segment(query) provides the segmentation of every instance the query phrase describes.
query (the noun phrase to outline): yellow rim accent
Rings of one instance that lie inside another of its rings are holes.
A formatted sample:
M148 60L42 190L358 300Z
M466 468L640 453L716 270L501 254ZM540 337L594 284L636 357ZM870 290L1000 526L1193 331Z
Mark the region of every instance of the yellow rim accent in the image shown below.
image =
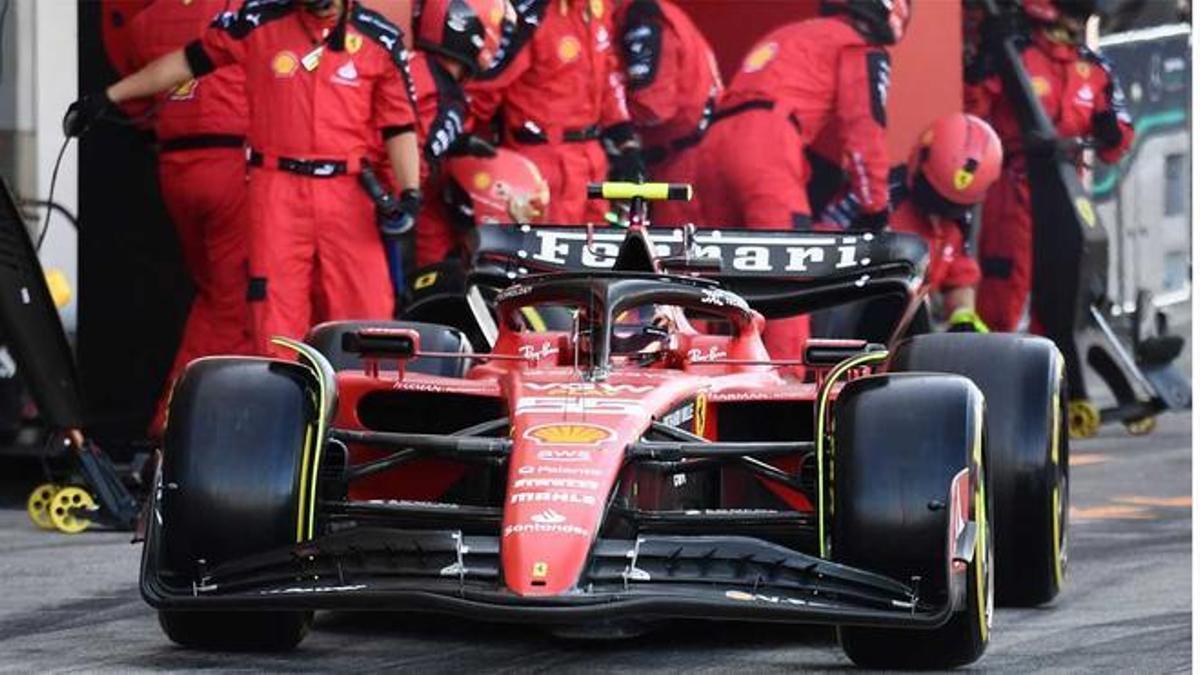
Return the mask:
M522 306L519 311L528 322L531 330L537 332L545 332L547 329L545 322L535 308L530 306Z
M30 494L27 500L27 513L35 525L41 529L48 530L56 529L50 517L49 510L50 503L55 493L61 488L57 485L52 483L43 483L35 488Z
M820 557L827 557L825 533L825 494L826 490L825 469L825 439L826 413L833 385L849 370L872 363L881 362L887 358L889 352L885 351L871 352L852 357L840 363L830 370L819 392L817 401L816 440L818 475L817 495L818 499L818 540Z
M981 640L987 642L990 629L990 612L985 588L988 571L984 567L984 558L987 550L986 545L988 531L986 502L986 486L983 457L983 419L984 413L982 397L977 397L974 406L975 416L972 455L978 476L975 493L975 510L978 528L977 533L975 557L975 566L977 601ZM992 561L988 560L986 564L991 565Z
M88 528L92 522L83 512L91 512L97 510L97 505L89 492L79 487L69 486L56 491L49 505L49 516L55 528L63 533L74 534L82 532Z
M1051 448L1051 460L1056 469L1056 481L1060 460L1060 443L1062 419L1061 406L1061 395L1064 361L1060 353L1056 360L1056 374L1054 383ZM1052 549L1054 570L1056 585L1061 587L1063 580L1064 573L1061 556L1062 548L1060 539L1063 526L1060 508L1060 487L1056 482L1052 494Z

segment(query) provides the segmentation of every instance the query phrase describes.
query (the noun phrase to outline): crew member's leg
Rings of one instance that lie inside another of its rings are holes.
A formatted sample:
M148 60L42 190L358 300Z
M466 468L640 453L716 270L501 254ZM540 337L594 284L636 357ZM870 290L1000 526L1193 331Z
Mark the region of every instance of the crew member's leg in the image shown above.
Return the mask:
M1033 223L1027 181L1023 174L1007 169L988 193L984 206L979 241L979 257L983 276L977 292L977 312L991 330L999 332L1012 332L1018 327L1028 301L1032 280Z
M151 435L157 435L161 430L172 386L185 366L194 359L211 355L252 353L250 313L246 301L249 226L244 152L236 149L208 149L163 154L159 162L159 176L164 202L175 226L195 292L178 349L151 426Z
M339 179L319 179L266 169L251 169L249 194L251 230L249 286L247 296L253 318L255 350L262 355L282 353L269 343L273 335L301 339L311 324L313 313L313 280L317 238L320 229L334 227L329 221L317 221L318 198L323 198L326 184ZM359 214L343 213L340 217L347 219Z
M329 320L374 320L391 319L394 315L394 292L388 269L382 240L375 222L373 204L354 178L344 176L320 181L314 189L320 190L314 205L317 218L317 283L326 302Z

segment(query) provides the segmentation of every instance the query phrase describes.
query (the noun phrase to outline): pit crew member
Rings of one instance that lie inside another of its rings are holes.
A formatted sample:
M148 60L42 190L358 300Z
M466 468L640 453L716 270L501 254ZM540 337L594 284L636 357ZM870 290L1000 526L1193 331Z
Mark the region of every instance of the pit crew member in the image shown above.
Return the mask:
M680 8L668 0L631 0L618 9L617 22L630 116L643 144L643 155L650 178L654 181L688 183L693 181L697 156L696 148L708 126L723 85L712 48L698 28ZM699 203L694 201L660 201L653 205L653 222L663 224L693 223L700 220Z
M987 123L971 114L954 113L938 120L921 135L910 156L905 190L889 220L892 230L920 234L929 245L930 261L925 280L929 290L941 292L944 308L951 330L987 331L987 326L979 319L975 309L975 288L981 277L978 262L965 251L972 209L982 202L989 188L1000 176L1003 154L999 138Z
M611 0L551 0L526 46L512 59L496 82L472 91L472 114L484 128L498 112L504 146L516 150L536 164L550 187L550 222L562 224L602 222L607 209L602 202L587 200L586 184L606 179L637 180L644 175L637 138L626 107L624 88L616 54ZM611 166L602 140L612 149Z
M383 137L401 189L418 188L419 168L412 89L402 31L357 0L247 0L238 12L223 13L200 38L160 58L101 93L85 97L70 107L63 125L68 134L80 134L94 118L114 103L167 91L226 65L241 64L246 74L246 93L252 115L247 133L251 164L249 194L251 231L249 301L252 309L256 350L268 354L272 335L302 337L312 323L314 302L322 304L329 319L383 319L392 317L394 300L383 249L374 220L374 204L356 180L364 159ZM405 207L414 218L418 205L409 201Z
M249 227L246 194L245 137L248 124L248 111L244 91L244 74L239 67L228 67L205 79L203 86L194 79L159 97L152 121L157 142L159 183L166 208L175 226L184 260L195 290L187 321L150 431L154 436L161 428L170 385L191 359L218 354L246 354L252 352L251 325L246 298ZM226 0L205 0L189 3L159 0L137 14L129 25L129 51L134 70L200 36L206 26L228 6Z
M1033 89L1061 138L1093 138L1101 161L1115 163L1129 150L1134 134L1120 85L1105 60L1082 44L1085 23L1094 10L1095 0L1025 0L1022 6L1030 25L1023 36L1021 56ZM1015 331L1026 311L1032 283L1033 218L1021 126L1016 109L1005 97L1000 76L992 69L991 54L987 49L968 69L965 93L966 110L989 121L1001 138L1005 156L1004 170L985 200L979 246L979 255L983 273L978 302L980 315L994 331ZM1036 331L1039 321L1031 315L1031 324Z

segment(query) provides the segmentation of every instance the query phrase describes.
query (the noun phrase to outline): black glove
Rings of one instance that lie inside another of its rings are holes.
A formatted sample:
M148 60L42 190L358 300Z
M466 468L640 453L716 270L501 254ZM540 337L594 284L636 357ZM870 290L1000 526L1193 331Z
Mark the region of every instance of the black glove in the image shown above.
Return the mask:
M1101 149L1106 150L1120 145L1123 139L1122 131L1115 110L1096 111L1091 115L1092 134Z
M114 104L108 97L106 92L102 91L98 93L85 95L70 105L64 115L62 122L64 136L69 137L79 137Z
M453 157L470 156L480 158L493 158L497 156L497 151L494 145L481 137L471 134L461 134L446 153L446 157Z
M629 146L613 155L609 155L609 170L607 178L611 181L624 181L638 183L642 182L646 179L647 173L640 147L634 146Z
M407 189L402 192L398 199L389 196L385 203L377 205L376 215L377 223L381 233L385 238L392 239L397 238L407 233L414 227L421 205L422 197L420 191L415 189Z

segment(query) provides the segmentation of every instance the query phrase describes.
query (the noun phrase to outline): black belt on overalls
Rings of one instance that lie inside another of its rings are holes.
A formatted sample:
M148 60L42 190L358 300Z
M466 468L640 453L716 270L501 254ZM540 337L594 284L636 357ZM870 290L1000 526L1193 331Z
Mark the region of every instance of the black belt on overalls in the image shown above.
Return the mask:
M521 144L530 145L547 144L552 140L545 131L530 123L524 125L511 130L513 140ZM575 129L566 129L562 131L560 143L580 143L599 139L601 135L601 128L597 125L591 125Z
M250 153L249 166L275 169L299 175L317 178L326 178L359 173L361 169L361 161L350 161L335 159L298 159L265 154L253 149Z
M215 148L243 148L245 144L244 136L218 134L198 134L177 137L160 141L157 146L160 154L182 151Z
M776 106L776 102L771 100L760 100L756 99L747 101L725 108L717 110L713 115L710 126L722 120L731 118L746 112L753 110L761 110L772 111ZM787 119L795 128L798 133L802 133L802 126L799 119L794 112L788 115Z

